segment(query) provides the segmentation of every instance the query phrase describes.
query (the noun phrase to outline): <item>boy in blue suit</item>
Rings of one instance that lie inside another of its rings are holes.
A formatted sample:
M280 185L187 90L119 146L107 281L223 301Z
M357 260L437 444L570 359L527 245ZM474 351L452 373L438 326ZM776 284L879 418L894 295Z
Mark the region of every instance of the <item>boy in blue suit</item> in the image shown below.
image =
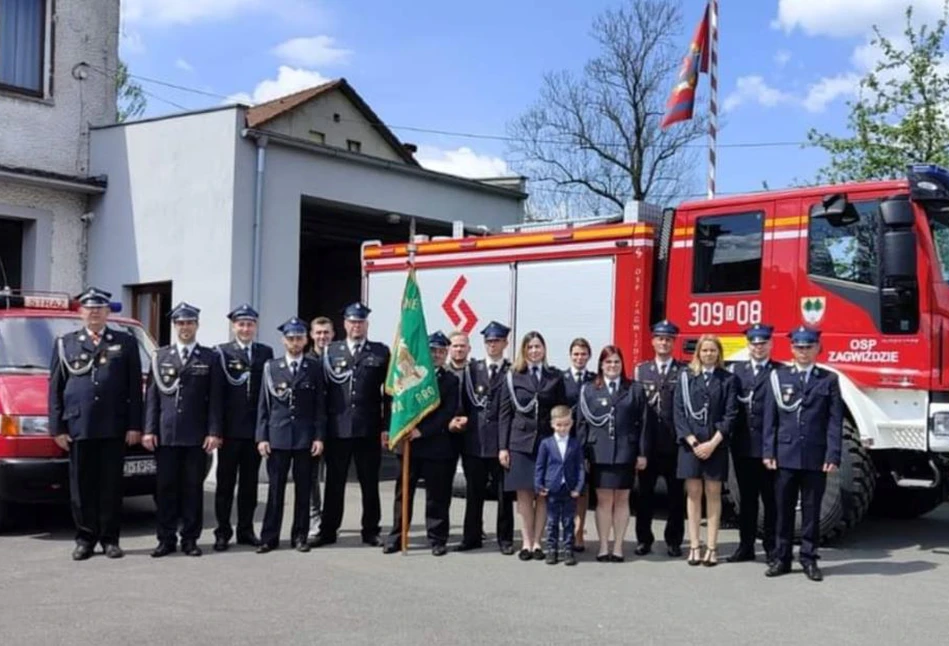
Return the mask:
M555 434L541 440L535 465L534 490L547 501L547 549L546 564L553 565L558 562L558 529L562 528L564 549L564 563L569 566L576 565L573 548L576 501L584 487L584 458L580 442L570 435L572 424L571 408L559 404L551 410L551 425Z

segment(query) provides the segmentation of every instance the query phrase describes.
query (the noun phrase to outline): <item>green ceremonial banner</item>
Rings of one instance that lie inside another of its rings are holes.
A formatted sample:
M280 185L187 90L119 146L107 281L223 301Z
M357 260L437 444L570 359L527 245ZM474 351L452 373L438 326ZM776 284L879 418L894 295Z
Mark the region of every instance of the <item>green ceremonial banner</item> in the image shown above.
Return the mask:
M385 387L386 392L392 397L389 437L389 448L393 449L403 437L441 403L436 374L429 350L427 333L420 292L416 280L415 271L413 267L408 274L401 305L401 315L393 346Z

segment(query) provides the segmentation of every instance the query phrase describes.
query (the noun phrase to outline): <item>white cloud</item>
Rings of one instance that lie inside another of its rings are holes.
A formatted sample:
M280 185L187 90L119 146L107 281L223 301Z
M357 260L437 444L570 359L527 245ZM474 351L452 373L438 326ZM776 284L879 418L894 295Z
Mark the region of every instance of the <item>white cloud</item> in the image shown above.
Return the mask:
M780 67L784 67L791 60L792 56L791 52L787 50L780 50L775 53L774 60L776 64Z
M123 0L122 5L123 19L133 23L166 24L187 24L206 19L220 19L229 18L245 10L257 8L263 4L263 0Z
M121 56L138 55L145 53L146 49L143 38L140 33L136 30L129 29L123 26L120 32L120 39L119 43Z
M795 98L787 93L769 86L760 75L739 77L736 82L736 89L728 95L723 103L723 111L728 112L745 103L754 103L766 107L772 107L784 103L792 102Z
M900 32L904 24L903 16L908 2L893 0L778 0L778 16L772 21L772 26L789 33L798 28L810 36L844 37L859 36L868 33L873 25L878 25L884 33ZM919 23L932 21L940 17L943 9L943 0L916 0L912 3L914 10L914 20Z
M452 150L447 150L432 146L420 145L415 157L423 167L439 172L474 179L481 179L513 175L506 161L500 158L489 155L480 155L468 147L462 147Z
M268 101L312 87L325 83L331 80L316 71L286 66L280 66L275 79L266 79L257 84L252 93L239 93L229 96L226 102L231 103L235 102L249 104L255 104Z
M272 53L291 65L306 67L324 66L347 62L352 52L335 46L335 41L332 37L324 35L296 38L284 42L273 49Z
M175 67L186 72L193 72L194 70L193 66L187 61L179 57L175 62Z
M861 77L853 72L833 77L827 77L810 86L807 93L802 102L804 107L810 112L822 112L832 102L840 98L856 94Z

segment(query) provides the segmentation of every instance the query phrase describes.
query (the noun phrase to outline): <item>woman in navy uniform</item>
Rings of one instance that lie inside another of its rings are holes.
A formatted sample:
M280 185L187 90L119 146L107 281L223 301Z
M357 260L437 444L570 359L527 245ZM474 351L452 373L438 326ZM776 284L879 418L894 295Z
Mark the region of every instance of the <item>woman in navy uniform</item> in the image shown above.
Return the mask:
M124 554L119 545L122 480L125 446L140 443L143 402L141 360L138 344L133 336L107 326L111 294L95 288L89 288L77 297L84 328L58 338L51 357L48 393L49 430L57 445L69 454L70 503L76 530L73 560L84 560L90 558L97 542L101 543L105 556L120 559Z
M199 309L186 303L179 303L170 314L175 327L176 342L157 350L153 356L146 398L146 419L143 446L156 454L157 472L157 532L158 544L150 556L158 558L176 551L179 522L182 551L189 556L200 556L202 552L197 544L203 525L203 487L207 456L221 445L224 379L215 350L196 343Z
M271 359L264 365L256 431L257 447L260 455L267 458L269 488L258 553L266 553L278 547L283 515L286 484L292 466L294 485L294 499L291 547L306 553L310 548L307 539L313 458L322 453L326 427L322 365L305 355L307 325L297 317L292 317L278 328L283 334L285 356Z
M583 386L578 401L579 436L591 463L597 502L596 523L600 544L596 559L600 562L624 562L623 544L629 520L629 492L632 487L635 471L646 468L646 446L642 432L646 413L645 395L641 385L629 382L625 377L624 362L621 350L615 346L610 345L603 348L599 356L598 371L594 381ZM612 553L608 545L611 529L614 541Z
M738 379L724 368L723 349L718 337L707 334L699 338L689 369L680 373L679 383L675 393L675 425L680 448L676 475L685 481L690 545L689 565L717 565L717 544L721 515L721 484L728 478L728 441L738 416ZM700 526L702 518L703 482L707 508L707 533L708 545L705 555L700 558Z
M541 539L546 519L546 508L543 501L538 502L534 489L535 463L539 441L544 437L551 435L550 412L554 406L565 404L566 398L562 372L546 364L546 343L539 332L531 331L523 337L515 363L506 375L506 383L502 391L499 420L500 437L499 458L502 467L507 470L505 477L505 490L517 492L517 510L522 522L522 548L518 555L523 562L532 559L544 560L545 555L541 547Z
M444 366L451 340L438 330L429 336L428 341L439 390L440 403L432 412L425 416L396 448L400 464L403 459L403 446L406 441L411 442L409 465L409 490L408 511L410 524L417 484L420 478L424 479L426 495L425 516L427 537L434 556L446 555L450 525L449 516L453 479L458 457L453 433L462 428L460 420L455 419L458 408L460 382L456 375ZM402 504L402 482L398 477L395 482L395 494L393 506L393 525L383 550L386 555L401 550Z
M779 366L770 376L771 387L767 390L763 428L763 458L767 469L776 471L777 525L777 548L765 575L772 577L790 572L796 508L799 493L801 504L801 544L799 557L806 576L813 581L821 581L823 577L817 565L820 530L820 509L828 475L840 467L842 444L843 405L837 375L814 364L820 351L820 332L802 326L791 333L793 366Z
M582 386L595 378L597 374L586 369L592 354L592 348L585 338L579 337L570 342L569 351L571 367L563 371L566 400L566 405L570 406L576 420L576 407ZM584 488L576 502L575 534L573 551L582 553L585 549L585 523L588 507L590 503L590 479L589 475L585 480ZM575 423L574 434L577 428Z
M218 452L217 479L215 498L215 510L216 522L214 551L226 551L233 533L231 518L235 487L237 485L237 511L236 540L238 544L256 547L259 543L254 531L253 520L258 500L258 478L260 459L255 440L257 413L264 364L273 357L273 350L270 346L253 341L257 333L258 313L246 302L232 310L228 315L235 338L230 342L217 346L218 357L226 383L220 403L223 408L221 416L223 427L223 443Z
M762 427L766 392L770 385L770 374L775 365L771 360L773 327L758 323L746 330L750 360L733 364L732 371L739 380L739 416L730 444L740 496L739 524L740 542L735 552L728 558L729 562L754 561L758 523L759 497L764 511L764 528L763 545L768 563L775 548L775 535L776 513L773 472L766 469L762 461Z

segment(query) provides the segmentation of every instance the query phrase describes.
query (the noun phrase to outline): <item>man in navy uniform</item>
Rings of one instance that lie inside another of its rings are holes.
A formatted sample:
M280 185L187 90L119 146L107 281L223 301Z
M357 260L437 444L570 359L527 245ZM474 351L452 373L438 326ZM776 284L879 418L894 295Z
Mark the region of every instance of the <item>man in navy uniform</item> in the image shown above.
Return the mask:
M143 404L141 359L137 342L133 336L107 326L111 293L91 287L77 297L84 328L61 336L55 343L51 359L48 393L49 430L59 448L69 452L69 479L71 508L76 530L76 546L72 554L73 560L85 560L91 556L97 541L108 558L120 558L123 554L119 542L123 468L125 448L140 442Z
M462 378L462 408L465 419L461 442L462 462L466 480L466 492L463 539L455 548L458 552L482 548L483 524L483 510L489 482L493 483L498 502L496 524L498 546L502 554L509 555L514 554L513 541L514 520L512 499L503 490L503 471L498 460L499 444L499 405L506 372L511 364L504 356L510 329L499 322L492 321L481 331L487 357L467 363Z
M770 387L770 375L775 365L771 360L773 327L759 323L745 330L750 359L733 365L732 372L740 379L740 417L730 443L739 492L740 505L739 518L740 542L734 554L729 557L729 562L754 561L758 521L759 497L764 510L764 530L763 545L768 563L775 548L776 507L773 472L765 468L761 458L762 452L762 426L766 393Z
M426 500L425 512L427 536L434 556L445 556L450 526L449 515L452 492L452 483L458 456L452 434L463 427L457 416L460 382L453 372L445 367L450 341L442 332L438 331L429 336L429 346L438 384L440 400L438 407L423 418L396 447L400 462L404 459L403 448L405 442L411 442L409 465L409 493L408 510L410 523L417 483L420 478L425 480ZM386 555L401 550L402 503L402 479L397 479L395 485L393 525L383 550Z
M176 551L179 522L182 552L190 556L202 556L197 543L201 533L203 518L203 486L207 456L221 445L222 427L221 418L224 377L215 350L196 343L199 309L183 301L173 309L170 315L175 328L176 342L157 350L153 356L146 398L145 434L142 439L144 448L155 452L157 464L157 546L150 555L156 559Z
M346 339L329 345L323 355L327 394L326 483L324 493L324 506L320 532L314 544L318 546L335 543L342 519L347 475L350 463L355 462L362 495L361 533L364 544L377 547L382 545L379 537L381 516L379 481L382 448L387 444L391 400L383 391L390 358L390 350L385 344L367 340L369 307L357 302L346 307L343 312Z
M306 343L306 324L297 317L292 317L278 328L283 334L285 356L272 359L265 365L258 409L256 438L260 455L267 457L269 488L258 553L266 553L278 547L283 516L285 490L291 466L294 480L294 509L291 533L291 546L301 552L307 552L311 549L307 539L313 458L322 454L325 434L323 367L315 360L303 354Z
M777 548L766 574L771 578L791 571L792 545L798 494L801 502L801 544L799 557L806 576L813 581L820 581L823 577L817 565L820 530L820 510L828 473L832 473L840 467L842 444L843 404L837 375L815 365L820 349L820 332L803 326L790 333L793 362L791 366L778 366L770 379L765 405L763 429L763 459L767 469L776 470L777 526Z
M225 381L223 397L220 398L223 442L219 449L216 479L215 512L217 524L214 547L215 551L226 551L233 533L231 519L235 487L237 485L237 509L236 542L240 545L258 546L258 541L254 533L253 520L258 500L258 478L260 459L255 440L257 413L264 364L274 356L271 346L256 342L259 314L246 302L229 312L234 341L217 346L217 356Z
M655 487L659 477L664 479L668 493L668 514L664 534L668 555L675 558L682 556L681 545L684 535L685 502L683 481L676 477L678 448L673 418L674 402L674 392L679 380L679 371L686 367L672 357L675 340L679 331L678 327L666 319L652 326L652 344L656 355L654 360L644 362L636 367L634 378L643 386L648 403L646 423L644 433L648 435L651 452L647 457L647 468L639 473L639 493L635 527L638 545L634 553L641 556L650 553L654 538L651 526L655 507Z
M319 532L322 516L321 476L324 469L322 456L315 456L313 460L310 512L310 523L308 535L308 540L311 547L315 545ZM312 349L307 353L307 357L314 360L321 366L322 362L322 354L335 337L335 331L332 320L323 316L318 316L310 322L310 337L312 341Z

